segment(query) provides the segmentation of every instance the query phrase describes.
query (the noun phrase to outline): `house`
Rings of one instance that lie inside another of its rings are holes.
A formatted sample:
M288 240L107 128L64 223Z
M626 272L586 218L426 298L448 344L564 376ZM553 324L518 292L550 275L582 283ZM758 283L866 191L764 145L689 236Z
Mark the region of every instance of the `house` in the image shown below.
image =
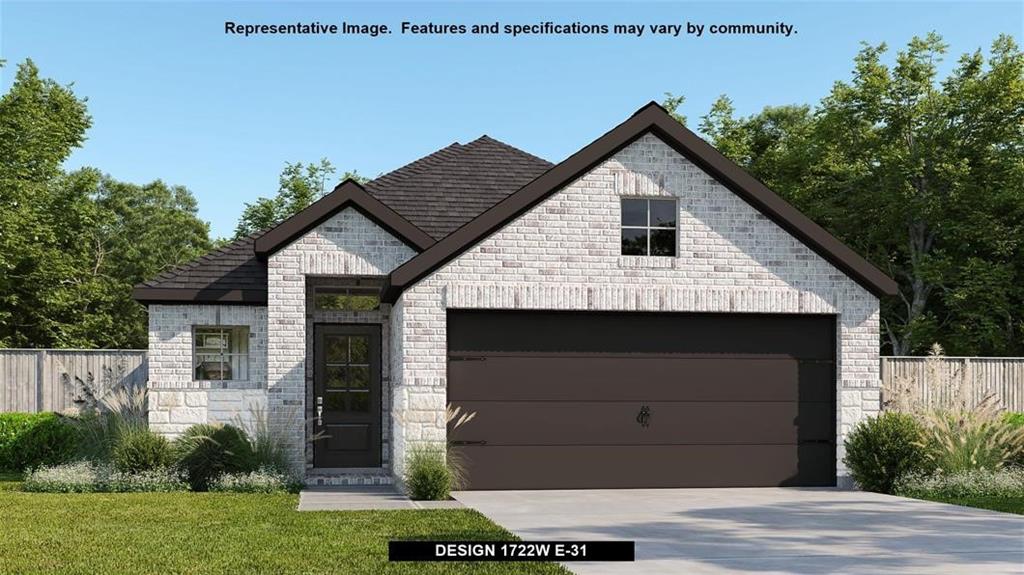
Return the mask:
M418 443L454 441L474 489L822 485L847 483L841 443L854 424L879 411L879 297L897 293L894 282L652 103L578 152L556 165L485 136L467 144L456 143L364 185L347 180L319 201L265 233L245 238L136 287L134 297L149 307L150 425L171 437L195 423L243 421L262 413L288 444L293 465L312 484L381 484L400 479L407 452ZM448 402L479 414L447 438L446 406Z

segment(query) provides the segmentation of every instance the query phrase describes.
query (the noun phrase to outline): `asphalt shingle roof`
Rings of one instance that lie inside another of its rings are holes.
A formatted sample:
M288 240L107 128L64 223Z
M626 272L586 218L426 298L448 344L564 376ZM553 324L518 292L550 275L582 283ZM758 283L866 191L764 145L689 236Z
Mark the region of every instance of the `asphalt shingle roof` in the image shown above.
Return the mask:
M365 185L366 191L438 241L479 215L549 169L552 163L486 136L465 144L454 143L429 155L381 176ZM138 287L148 288L203 290L248 290L265 291L267 286L266 265L256 257L253 243L263 232L235 241L192 261L165 272Z
M485 135L465 145L455 143L424 158L369 182L365 187L368 192L434 238L440 240L511 194L549 169L551 163L494 139Z

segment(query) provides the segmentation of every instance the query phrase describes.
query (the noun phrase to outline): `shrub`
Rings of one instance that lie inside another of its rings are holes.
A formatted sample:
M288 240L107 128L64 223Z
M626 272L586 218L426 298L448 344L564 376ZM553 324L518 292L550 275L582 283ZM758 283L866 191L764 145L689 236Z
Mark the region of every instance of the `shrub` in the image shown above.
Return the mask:
M165 492L186 490L189 486L176 471L168 468L161 468L135 473L124 473L115 471L108 466L88 461L79 461L56 466L40 468L28 474L22 486L23 490L33 492L60 493L115 492Z
M301 482L289 476L274 469L262 468L256 471L245 473L225 473L210 483L209 490L215 492L259 493L298 492L302 486Z
M22 486L23 490L33 492L62 493L77 493L100 491L102 470L96 464L86 461L79 461L72 463L49 467L42 467L31 472L27 475Z
M886 412L875 418L870 418L856 427L846 440L846 453L844 460L857 484L864 490L891 494L895 481L903 474L931 470L925 448L921 442L922 428L911 415L893 412Z
M922 473L910 474L897 481L894 492L898 495L919 498L946 498L998 497L1003 498L1024 497L1024 469L1008 468L995 471L981 469L964 471L950 474L928 474Z
M147 404L147 392L145 388L123 388L105 394L101 399L95 399L85 402L85 408L74 421L78 434L78 453L80 457L99 462L109 462L122 433L127 433L135 430L146 429L148 425Z
M938 470L948 473L979 469L996 470L1012 463L1024 453L1024 428L1011 423L1000 410L998 400L995 396L988 396L971 409L953 412L929 412L922 417L925 429L924 438L929 458Z
M147 429L127 429L120 433L112 453L111 462L116 470L123 473L136 473L150 471L171 466L173 462L173 456L170 442L166 438Z
M189 489L189 485L180 472L172 468L164 467L131 473L113 472L103 478L101 486L103 491L116 492L164 492L185 491Z
M235 426L245 431L249 439L252 450L252 467L257 470L272 470L284 475L289 475L288 451L283 439L277 429L269 424L268 412L262 408L251 409L252 418L246 418L236 415L232 421ZM287 417L294 425L301 426L303 421L296 417Z
M0 413L0 469L20 471L46 465L54 465L66 462L72 458L76 450L77 439L73 426L62 416L51 412L43 413Z
M185 473L193 490L206 491L213 480L225 473L249 472L254 470L252 447L244 431L232 425L214 424L200 424L189 427L176 442L175 447L178 457L178 464Z
M414 446L407 455L406 468L404 480L410 497L415 500L443 500L448 499L452 488L453 479L451 471L447 467L445 459L445 450L438 446Z
M1012 426L1017 427L1024 427L1024 412L1006 412L1003 416L1006 423Z

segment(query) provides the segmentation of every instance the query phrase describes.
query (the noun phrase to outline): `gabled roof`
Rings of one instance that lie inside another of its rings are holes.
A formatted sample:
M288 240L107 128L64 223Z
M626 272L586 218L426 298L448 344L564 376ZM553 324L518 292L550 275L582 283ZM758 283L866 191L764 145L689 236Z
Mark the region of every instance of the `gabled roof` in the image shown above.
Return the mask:
M270 255L307 233L343 209L350 207L354 208L415 250L422 251L434 243L433 238L401 216L394 210L366 192L364 188L352 179L347 179L336 187L333 191L298 213L290 217L255 240L254 249L257 256L264 260Z
M384 175L361 187L354 182L347 182L299 214L274 228L233 242L200 258L177 267L135 287L132 297L143 303L214 303L265 304L267 300L266 256L350 204L419 252L518 189L552 165L548 162L489 137L484 136L467 144L456 143Z
M429 235L438 240L464 225L550 168L552 163L484 135L465 145L456 143L404 167L379 177L366 185L366 191L392 208Z
M403 291L495 232L549 196L567 185L645 134L652 133L787 231L872 293L878 296L897 294L897 283L770 190L764 185L680 123L658 104L651 102L639 110L631 117L587 146L524 186L513 194L394 270L385 289L384 301L394 302Z

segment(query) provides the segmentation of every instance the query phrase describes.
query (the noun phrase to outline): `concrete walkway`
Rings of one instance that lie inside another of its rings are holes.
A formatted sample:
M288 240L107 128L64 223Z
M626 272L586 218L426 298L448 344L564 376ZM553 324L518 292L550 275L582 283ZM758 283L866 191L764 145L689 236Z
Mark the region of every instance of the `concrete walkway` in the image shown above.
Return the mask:
M1024 574L1024 517L1020 516L868 493L830 489L765 488L757 489L699 489L461 492L454 497L526 540L635 540L636 563L567 563L567 567L580 574L783 573L945 574L949 573Z
M457 501L413 501L390 486L371 487L323 487L309 488L300 492L298 511L343 511L366 510L408 509L440 509L463 508L462 504Z

